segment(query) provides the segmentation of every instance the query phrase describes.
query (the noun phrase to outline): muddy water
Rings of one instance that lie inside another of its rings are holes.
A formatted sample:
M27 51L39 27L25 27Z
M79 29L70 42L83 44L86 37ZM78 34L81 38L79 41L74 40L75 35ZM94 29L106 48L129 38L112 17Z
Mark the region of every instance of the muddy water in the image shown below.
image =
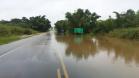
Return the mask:
M59 48L58 54L59 52L62 56L67 67L69 74L70 78L139 78L139 42L137 41L133 41L118 39L113 38L103 37L94 38L90 36L82 36L64 35L54 35L55 41L59 47ZM59 46L64 46L62 47ZM56 44L55 45L56 47Z
M64 35L56 35L52 32L49 33L40 35L29 38L8 44L0 47L0 78L56 78L56 69L61 68L60 59L61 61L62 59L65 64L68 71L69 77L70 78L139 78L139 41L133 41L117 39L113 38L101 37L96 38L94 37L83 35L85 36ZM61 59L59 57L60 55Z

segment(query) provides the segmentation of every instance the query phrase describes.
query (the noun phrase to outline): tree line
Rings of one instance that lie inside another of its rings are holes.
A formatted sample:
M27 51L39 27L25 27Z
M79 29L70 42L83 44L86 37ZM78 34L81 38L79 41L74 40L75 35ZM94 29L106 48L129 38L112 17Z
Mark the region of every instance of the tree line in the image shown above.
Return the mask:
M132 38L130 39L138 38L139 36L139 11L135 12L134 10L130 9L124 12L119 13L119 12L114 11L113 13L114 13L116 17L114 18L110 16L109 17L108 19L102 20L100 18L101 16L94 12L90 12L87 8L86 10L82 9L77 9L75 12L71 13L72 12L67 12L65 15L65 19L57 21L55 24L55 28L59 34L60 32L69 33L73 33L73 29L76 28L83 28L84 30L84 34L90 33L95 35L98 34L107 34L111 36L116 36L124 38ZM4 32L6 32L2 30L4 29L8 29L6 30L8 33L10 27L8 26L17 27L21 27L19 28L14 28L16 30L21 30L20 28L23 28L26 30L24 33L28 33L32 31L44 32L48 31L51 27L51 22L47 19L45 15L42 16L37 16L26 18L28 17L22 17L21 19L17 18L12 19L9 21L5 20L1 20L0 23L0 33ZM25 29L31 29L32 30L27 30ZM11 34L14 30L10 32ZM3 28L6 27L7 25L7 28ZM3 26L5 27L2 27Z
M126 11L121 13L115 11L112 13L114 13L116 17L114 18L113 19L110 15L108 19L102 20L99 19L101 16L94 12L91 13L88 9L85 10L81 9L77 9L76 11L72 13L68 12L65 14L65 18L64 20L60 20L55 23L55 28L59 34L62 31L60 30L64 30L64 32L73 33L73 29L76 28L83 28L84 30L85 35L87 33L91 33L96 35L97 34L106 34L111 35L115 36L114 35L118 36L119 35L121 37L129 37L130 34L130 38L134 38L134 36L139 36L138 34L139 30L139 11L135 12L134 10L130 9ZM121 33L118 33L119 32Z
M24 28L28 28L41 32L45 32L49 30L50 27L51 29L51 22L47 19L45 15L41 16L36 16L28 18L26 17L22 17L21 19L17 18L12 19L9 21L5 20L1 20L0 23L1 24L13 26L23 27Z
M110 15L109 18L105 20L98 20L97 25L97 27L94 32L96 33L99 32L107 32L111 31L115 29L128 28L130 28L139 27L139 11L137 12L133 11L135 10L130 9L125 12L120 13L115 11L113 12L116 16L116 18L112 18Z
M85 11L82 9L78 9L77 11L73 13L67 12L65 16L67 18L65 20L61 20L56 22L55 25L56 30L59 32L61 31L59 30L64 30L65 32L69 31L67 32L73 32L73 28L81 28L79 27L84 28L85 33L89 33L92 32L95 27L96 27L97 19L101 17L95 13L96 12L92 13L88 10L85 10Z
M22 17L21 19L17 18L12 19L9 21L5 20L1 20L0 23L0 45L2 44L9 43L9 42L17 40L22 38L27 37L30 35L35 34L40 32L44 32L48 31L51 27L51 22L45 17L47 16L42 15L44 16L36 16L28 18L26 17Z

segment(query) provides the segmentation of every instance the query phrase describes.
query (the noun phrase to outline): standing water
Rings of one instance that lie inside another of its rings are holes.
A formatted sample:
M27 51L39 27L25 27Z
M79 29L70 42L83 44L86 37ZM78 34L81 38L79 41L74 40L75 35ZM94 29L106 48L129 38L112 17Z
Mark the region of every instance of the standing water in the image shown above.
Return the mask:
M21 40L11 43L12 44L2 45L0 48L0 78L56 78L57 69L61 69L60 59L59 56L60 56L62 60L65 65L68 72L69 78L139 78L139 42L135 41L124 40L112 38L102 37L94 38L94 37L83 35L85 36L65 35L57 35L52 32L49 33L40 35L25 39L26 40ZM62 73L61 71L62 75L63 77L63 71Z
M55 38L57 43L62 45L66 47L60 48L59 49L59 50L64 50L64 52L62 51L61 52L59 51L64 59L64 61L67 67L69 74L70 78L139 78L139 42L135 41L124 40L120 39L110 38L104 37L94 38L90 36L84 36L66 35L56 35Z

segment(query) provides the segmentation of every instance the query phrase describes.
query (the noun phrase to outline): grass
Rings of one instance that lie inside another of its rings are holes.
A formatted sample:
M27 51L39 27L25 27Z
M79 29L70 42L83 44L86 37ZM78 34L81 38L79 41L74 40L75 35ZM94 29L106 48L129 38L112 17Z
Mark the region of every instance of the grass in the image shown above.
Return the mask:
M33 29L28 28L24 28L20 26L10 25L4 24L0 24L0 45L9 43L10 42L21 39L21 36L26 35L30 35L38 33L38 32L33 30Z
M121 38L128 39L136 39L134 40L139 39L139 28L125 28L123 29L116 29L112 31L108 34L109 36Z
M15 41L20 39L20 36L14 35L10 35L12 36L6 36L0 37L0 45L9 43L10 42Z

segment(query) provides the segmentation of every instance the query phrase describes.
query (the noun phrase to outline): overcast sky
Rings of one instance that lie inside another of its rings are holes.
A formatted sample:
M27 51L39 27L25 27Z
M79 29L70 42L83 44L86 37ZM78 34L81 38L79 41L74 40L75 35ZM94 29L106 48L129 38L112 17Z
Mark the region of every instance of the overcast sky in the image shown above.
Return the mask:
M92 12L96 12L98 14L102 16L102 19L108 18L109 15L113 15L112 12L114 11L123 12L121 11L126 11L128 9L133 9L137 11L138 9L139 11L139 0L0 0L0 20L4 19L7 20L11 19L12 18L20 18L24 16L27 17L39 15L46 15L48 19L50 19L51 22L52 20L52 24L58 20L64 19L65 15L65 14L67 11L72 12L77 9L80 8L84 9L88 9Z

